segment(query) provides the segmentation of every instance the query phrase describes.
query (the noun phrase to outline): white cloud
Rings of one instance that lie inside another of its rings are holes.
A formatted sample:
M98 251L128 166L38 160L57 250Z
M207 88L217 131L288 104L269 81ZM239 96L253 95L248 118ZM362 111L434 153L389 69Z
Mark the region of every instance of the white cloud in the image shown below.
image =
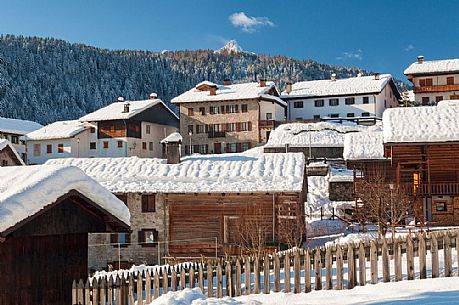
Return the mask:
M349 60L347 59L354 60L362 60L363 58L363 51L360 49L356 50L358 51L351 51L343 52L341 55L341 56L336 57L336 59L341 60Z
M243 12L238 12L240 13L235 13L229 16L229 19L233 26L241 28L244 32L250 33L254 32L258 28L266 26L273 27L274 23L270 21L268 17L252 17L247 15Z
M415 47L411 44L408 45L408 46L404 48L404 51L408 52L409 51L413 50L414 48Z

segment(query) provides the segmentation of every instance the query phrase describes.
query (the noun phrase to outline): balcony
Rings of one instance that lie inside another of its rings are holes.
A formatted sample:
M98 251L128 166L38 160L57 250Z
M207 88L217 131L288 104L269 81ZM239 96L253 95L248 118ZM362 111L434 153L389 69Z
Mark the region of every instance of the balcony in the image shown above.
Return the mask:
M407 194L414 195L412 194L421 195L455 195L459 194L459 183L449 182L451 183L441 183L423 184L419 184L416 188L411 184L405 183L401 185L402 190Z
M452 85L440 85L424 86L414 87L413 89L414 93L418 93L435 92L455 91L459 91L459 84L454 84Z
M222 131L210 131L212 132L208 132L208 138L222 138L226 137L226 133Z
M271 128L273 129L282 124L283 123L278 121L272 120L260 120L259 125L260 128Z

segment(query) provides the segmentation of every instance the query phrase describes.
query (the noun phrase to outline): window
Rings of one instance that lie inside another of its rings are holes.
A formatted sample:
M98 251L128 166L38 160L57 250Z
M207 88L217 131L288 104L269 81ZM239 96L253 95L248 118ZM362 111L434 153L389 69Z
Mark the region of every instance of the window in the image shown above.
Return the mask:
M248 108L247 104L242 104L241 107L241 112L243 113L247 113L248 112Z
M147 148L147 143L146 142L142 142L142 150L146 150Z
M96 142L90 142L90 150L95 150L96 148Z
M212 106L209 108L210 114L220 114L221 112L221 111L220 107L216 106Z
M90 127L90 133L95 133L96 130L95 127Z
M459 99L459 95L450 95L450 100L458 100Z
M8 166L8 161L6 160L2 160L2 166Z
M52 152L52 144L47 144L47 154L51 154Z
M324 100L315 100L314 102L314 106L317 107L323 107L324 105Z
M118 148L122 148L123 146L123 141L119 140L117 142L117 146Z
M193 116L194 114L194 109L192 108L188 108L188 116Z
M369 104L369 97L368 96L364 96L363 99L363 104Z
M332 118L339 118L339 114L335 113L329 115L331 119Z
M437 103L443 100L443 96L437 96L435 99Z
M226 112L229 113L237 113L238 111L238 105L226 105Z
M361 116L364 117L369 117L370 115L370 113L368 112L362 112Z
M436 202L436 211L442 211L440 212L447 211L447 207L446 202L442 201L440 202Z
M242 151L246 151L246 150L250 149L251 145L250 144L252 143L248 142L243 142L242 145ZM269 138L269 135L266 137Z
M142 230L138 232L138 241L142 246L143 247L153 247L157 245L158 239L158 231L154 229L142 229Z
M153 142L149 142L149 151L153 151Z
M272 120L273 118L273 117L272 113L266 113L266 120Z
M430 101L429 97L422 97L422 105L427 105L431 102Z
M115 248L119 246L118 245L119 243L120 247L127 247L130 242L131 242L130 237L130 233L113 233L109 236L111 236L111 242Z
M237 152L237 143L228 143L228 150L227 152L233 153Z
M62 144L58 144L58 153L64 153L64 145Z
M419 80L419 84L421 87L424 86L432 86L433 84L433 80L432 78L429 78L425 79L421 79Z
M447 77L447 85L454 85L454 77Z
M103 147L104 149L108 149L109 147L109 142L107 141L103 141Z
M345 104L348 105L355 104L355 98L353 97L348 97L350 98L345 98Z
M316 120L320 120L320 115L313 115L313 119Z
M142 199L141 197L142 203L142 207L141 209L142 213L151 212L155 212L155 195L153 194L151 195L142 195Z
M196 134L205 133L205 125L196 125Z
M11 141L13 144L17 144L19 143L19 139L18 136L14 135L11 136Z
M294 108L304 108L304 106L303 101L295 101L294 104Z
M221 129L221 125L219 124L213 124L212 123L211 128L213 132L218 132L222 131Z
M347 117L353 117L356 115L353 113L347 113Z
M194 132L194 126L192 125L188 125L188 135L189 133L193 134Z
M205 115L206 114L205 111L205 107L201 107L200 106L199 111L201 115Z
M241 125L241 131L247 131L248 129L248 122L242 122Z
M329 106L338 106L339 104L339 99L333 98L335 99L330 99L329 102Z
M204 145L199 145L199 153L202 154L206 154L208 153L207 149L208 145L206 144L202 144Z
M41 145L39 144L34 144L33 147L33 155L36 156L40 156L41 152Z
M151 126L147 124L146 127L146 134L150 134L151 132Z
M226 131L232 132L230 131L236 131L237 126L236 125L238 124L234 123L227 123L226 126Z

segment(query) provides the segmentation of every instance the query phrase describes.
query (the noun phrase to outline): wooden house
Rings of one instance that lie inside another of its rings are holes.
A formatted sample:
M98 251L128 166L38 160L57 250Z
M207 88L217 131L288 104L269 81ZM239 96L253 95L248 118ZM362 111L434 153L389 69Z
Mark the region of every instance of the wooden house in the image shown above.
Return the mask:
M129 212L125 205L109 192L77 168L60 166L43 165L39 166L4 167L0 169L0 304L17 305L29 304L40 305L54 305L71 304L71 289L73 279L87 276L88 232L126 231L129 227Z
M267 233L266 242L277 244L283 241L279 233L279 225L290 224L300 219L304 212L305 190L305 160L302 153L261 154L257 155L242 154L196 156L183 158L179 164L166 164L165 160L134 158L99 158L56 160L49 160L49 164L55 163L77 166L118 196L125 199L131 213L131 226L133 234L111 241L105 236L91 236L90 242L109 245L118 242L124 246L119 249L123 262L128 263L145 263L154 264L169 256L180 257L198 257L202 255L210 256L240 253L241 249L237 241L238 220L243 216L252 216L256 219L263 218L264 229ZM90 254L90 265L97 269L118 258L118 248L111 246L94 248Z
M44 126L32 121L16 119L0 117L0 140L3 139L10 141L12 145L18 154L25 163L27 160L27 151L24 139L21 137L26 134L34 131Z
M12 144L8 140L4 139L0 139L0 166L7 166L24 165L24 162Z

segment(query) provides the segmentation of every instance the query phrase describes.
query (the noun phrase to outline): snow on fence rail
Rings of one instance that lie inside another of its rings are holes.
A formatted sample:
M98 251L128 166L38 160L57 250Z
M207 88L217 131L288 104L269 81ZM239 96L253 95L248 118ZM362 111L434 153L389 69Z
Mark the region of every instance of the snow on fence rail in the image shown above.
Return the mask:
M453 275L453 266L458 266L459 250L459 230L451 230L431 233L423 232L396 239L383 239L325 247L319 247L312 250L295 249L272 255L251 256L223 259L204 259L193 263L151 268L134 272L113 273L106 275L73 282L72 293L72 304L87 305L91 304L110 305L122 305L147 304L166 292L198 287L209 297L235 296L283 291L297 293L325 289L351 289L358 285L362 286L371 283L419 279L442 276L449 277Z

